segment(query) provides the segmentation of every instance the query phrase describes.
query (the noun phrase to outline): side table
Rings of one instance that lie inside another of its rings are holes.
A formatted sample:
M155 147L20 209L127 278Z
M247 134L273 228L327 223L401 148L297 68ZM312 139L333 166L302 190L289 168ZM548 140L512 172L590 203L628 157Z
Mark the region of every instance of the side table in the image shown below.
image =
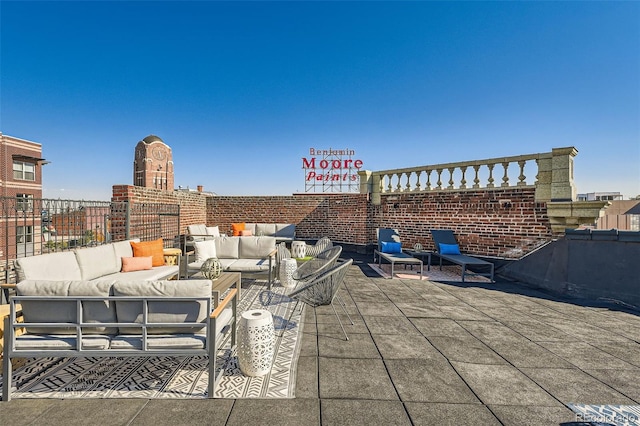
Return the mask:
M304 258L306 254L306 242L302 241L293 241L291 244L291 257L294 258Z
M239 365L242 372L248 376L262 376L268 373L271 369L274 358L275 333L272 315L269 311L261 309L255 309L243 312L240 317L240 321L238 327L238 341L237 352Z
M282 259L279 266L279 277L281 285L286 288L291 288L295 287L295 280L293 279L293 275L296 270L298 266L296 259L289 258L285 259Z
M413 257L418 258L424 261L425 259L423 258L427 257L427 270L430 271L431 263L431 259L432 253L429 251L421 251L409 250L405 250L406 253Z
M180 265L180 261L181 249L177 248L164 248L163 251L165 265Z

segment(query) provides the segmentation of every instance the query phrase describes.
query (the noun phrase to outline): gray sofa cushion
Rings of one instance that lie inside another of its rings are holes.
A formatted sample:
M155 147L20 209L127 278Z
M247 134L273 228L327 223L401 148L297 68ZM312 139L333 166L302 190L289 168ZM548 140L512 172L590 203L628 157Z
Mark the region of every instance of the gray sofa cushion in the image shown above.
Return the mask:
M154 335L146 340L148 349L201 349L205 347L205 342L206 336L203 334L190 334L179 333L170 335ZM112 339L111 344L111 349L142 349L142 336L138 335L127 335L125 336L117 336ZM216 342L221 342L224 329L229 323L233 315L232 308L226 308L220 314L216 322Z
M110 244L88 248L75 249L75 254L81 273L83 280L91 280L106 275L120 271L122 263L117 261L114 249Z
M229 265L223 268L226 271L237 271L250 273L251 272L261 272L269 270L269 263L268 259L236 259ZM273 262L272 267L275 267L275 262Z
M270 236L274 237L276 233L276 225L274 224L265 224L259 223L261 224L256 224L256 231L253 235L260 236Z
M228 236L226 237L218 237L214 239L216 246L216 254L219 259L237 259L239 256L239 244L241 237L232 237ZM248 238L252 238L250 237L243 237L241 239Z
M163 265L165 266L154 267L150 270L146 270L127 272L118 272L100 277L98 280L103 281L125 281L144 280L142 281L151 280L163 280L171 278L179 273L179 265Z
M26 280L17 284L17 294L23 296L111 296L111 282L101 281L88 282L84 281L64 281ZM77 307L75 301L25 301L21 302L25 322L73 322L77 320ZM98 301L84 301L82 304L84 321L94 323L108 322L113 323L117 322L116 311L113 303ZM69 327L43 328L33 327L26 330L31 333L62 334L76 334L75 328ZM115 334L117 331L115 327L88 327L83 329L83 334Z
M205 346L206 336L202 335L184 334L174 334L159 336L155 335L147 338L147 349L155 350L170 349L203 349ZM138 350L142 349L142 336L138 335L135 336L131 335L119 335L112 339L110 348L115 349Z
M184 280L182 281L150 281L146 282L134 281L124 281L114 283L113 288L114 296L167 296L167 301L148 302L148 323L155 323L206 322L208 316L207 305L204 301L176 301L171 299L178 297L212 297L211 280ZM119 323L141 323L143 312L141 302L132 302L118 301L115 306ZM148 334L195 333L204 327L194 326L196 327L154 327L148 329ZM141 334L141 329L119 326L120 334Z
M190 240L193 241L201 241L206 239L207 232L205 224L194 224L192 225L188 225L187 228Z
M140 242L139 238L117 242L110 244L113 248L116 259L117 269L115 272L120 271L122 267L122 257L133 257L133 250L130 243L132 241L136 242Z
M31 335L27 334L16 337L16 350L70 350L77 349L77 338L67 335ZM104 350L109 348L110 344L110 336L98 335L82 336L82 348L85 350Z
M257 259L266 258L276 247L276 237L266 236L257 237L253 236L251 237L241 237L239 243L239 259Z
M52 253L16 259L15 266L19 281L28 280L82 280L81 271L74 252L68 251L66 252Z

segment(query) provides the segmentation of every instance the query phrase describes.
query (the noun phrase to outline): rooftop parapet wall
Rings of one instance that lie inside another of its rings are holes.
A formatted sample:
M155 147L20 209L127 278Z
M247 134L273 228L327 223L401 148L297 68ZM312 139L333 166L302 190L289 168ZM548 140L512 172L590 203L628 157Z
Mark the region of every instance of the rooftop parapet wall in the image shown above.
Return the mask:
M535 202L546 203L550 211L549 218L554 234L563 234L565 227L577 227L583 224L593 224L599 216L600 209L607 204L603 202L584 202L576 203L576 190L574 180L574 158L578 152L575 147L554 148L551 152L450 163L377 171L359 171L361 184L360 192L370 194L373 205L380 205L383 196L391 194L484 191L503 190L509 188L533 188L535 192Z

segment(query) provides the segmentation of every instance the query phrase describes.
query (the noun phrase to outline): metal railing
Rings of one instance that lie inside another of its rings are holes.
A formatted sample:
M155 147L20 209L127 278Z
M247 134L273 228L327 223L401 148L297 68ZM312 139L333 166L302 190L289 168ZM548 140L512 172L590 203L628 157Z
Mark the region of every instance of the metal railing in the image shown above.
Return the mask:
M165 247L179 247L180 229L180 205L169 204L49 199L41 199L21 197L0 197L0 283L15 283L15 275L13 263L16 258L88 247L134 238L146 241L163 238Z

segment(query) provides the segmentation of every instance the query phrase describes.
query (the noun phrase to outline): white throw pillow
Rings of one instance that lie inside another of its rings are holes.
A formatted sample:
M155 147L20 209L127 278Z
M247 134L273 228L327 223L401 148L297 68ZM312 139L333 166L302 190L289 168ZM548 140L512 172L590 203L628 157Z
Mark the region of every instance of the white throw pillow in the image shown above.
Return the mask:
M219 227L218 226L215 226L211 227L206 227L207 235L213 236L216 237L220 237Z
M197 262L203 262L210 258L214 258L217 257L216 251L215 240L206 240L204 241L200 241L194 242L195 260Z

